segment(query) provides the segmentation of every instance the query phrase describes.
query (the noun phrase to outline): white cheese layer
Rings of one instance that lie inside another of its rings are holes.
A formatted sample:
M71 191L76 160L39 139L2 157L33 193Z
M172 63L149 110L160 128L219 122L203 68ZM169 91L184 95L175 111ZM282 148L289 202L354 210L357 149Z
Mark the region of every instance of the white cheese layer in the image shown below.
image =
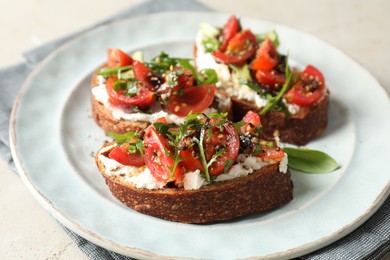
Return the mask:
M135 112L130 109L124 109L121 107L113 105L109 102L109 97L106 88L104 77L98 75L98 80L99 84L92 88L92 93L97 101L101 103L108 109L111 111L113 117L118 120L122 119L133 122L140 121L149 122L153 122L157 119L163 117L167 119L168 123L179 124L184 122L185 118L163 111L161 105L157 102L151 107L152 111L159 111L151 114L145 113ZM213 108L208 108L203 111L206 115L217 111Z
M109 146L100 152L99 157L100 161L105 165L105 174L109 176L115 176L120 177L123 182L132 184L138 188L155 189L160 189L164 187L165 183L157 181L146 166L139 167L126 166L101 154L109 150L113 147ZM241 177L244 177L253 173L254 171L259 170L267 165L276 163L275 161L269 160L264 160L260 158L243 154L239 154L237 161L228 172L218 175L215 181L226 181ZM195 170L197 171L185 173L183 177L183 186L185 190L196 190L208 184L201 176L199 170ZM287 164L288 162L287 155L287 153L279 164L279 171L283 173L287 173Z
M113 148L115 144L111 146L108 146L101 150L100 154L98 156L99 160L104 164L105 168L105 174L108 176L115 176L121 179L122 182L136 186L137 188L156 189L160 189L164 187L165 183L157 181L150 171L146 166L139 167L129 166L124 165L114 160L109 158L102 154L103 153L108 151Z

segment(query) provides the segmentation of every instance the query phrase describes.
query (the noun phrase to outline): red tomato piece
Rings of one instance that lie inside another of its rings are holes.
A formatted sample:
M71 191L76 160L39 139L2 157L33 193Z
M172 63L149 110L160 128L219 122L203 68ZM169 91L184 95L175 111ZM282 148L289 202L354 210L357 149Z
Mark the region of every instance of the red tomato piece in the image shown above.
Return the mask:
M176 95L172 95L169 97L168 104L164 106L166 111L175 114L180 117L184 117L188 115L192 110L192 113L199 113L201 112L210 106L214 98L215 90L215 84L210 84L206 85L195 86L188 88L184 89L183 93Z
M253 133L259 125L260 127L261 125L260 115L259 114L252 111L248 111L244 117L243 117L242 121L245 122L245 126L244 124L240 129L243 134L249 133Z
M206 159L209 161L221 148L227 150L215 159L217 160L211 164L208 169L210 174L214 176L223 173L225 169L226 163L228 160L235 161L238 155L240 146L238 134L233 125L229 124L222 124L223 131L217 126L212 126L212 134L211 139L206 138L204 142L205 151ZM210 124L216 121L211 119ZM230 164L230 168L231 166L234 164Z
M188 171L194 171L198 169L202 172L203 172L203 165L200 159L199 154L195 153L194 148L192 147L188 148L188 149L180 151L180 158L186 159L180 162L180 164Z
M175 86L171 89L167 89L166 93L169 92L174 93L181 90L182 89L186 89L194 86L194 77L192 72L190 69L186 69L181 67L175 67L173 71L173 72L181 70L184 70L184 73L183 73L178 76L176 76L177 78L177 85ZM170 72L168 72L165 79L166 82L169 82L168 73Z
M279 162L277 161L281 161L284 157L284 154L283 149L279 147L275 148L262 147L263 151L262 153L257 154L257 156L261 158L273 160Z
M240 64L244 62L250 58L255 54L257 46L257 41L255 35L251 31L247 29L236 34L230 41L225 52L218 50L213 53L214 57L223 62L229 64Z
M278 64L279 60L279 56L273 43L269 38L266 38L261 44L259 48L257 49L256 54L255 60L251 63L250 68L253 70L262 70L267 71L272 69L273 68Z
M167 182L174 181L182 176L183 172L182 166L178 165L171 177L171 169L174 164L174 159L170 156L173 156L174 152L172 148L168 143L166 139L157 131L153 125L151 125L145 130L144 141L144 159L147 166L150 170L152 174L158 181Z
M139 61L134 61L133 66L133 70L135 79L148 89L151 91L156 91L159 87L160 85L164 83L164 82L161 76L157 73L153 71L148 67L141 62Z
M134 154L128 153L128 150L129 144L126 143L122 145L113 149L109 154L109 158L113 159L120 163L124 165L128 165L138 167L145 165L144 159L143 157L138 151Z
M119 49L115 48L111 49L109 49L107 50L108 62L108 66L111 67L116 68L114 67L119 67L131 65L133 64L133 59L128 55Z
M240 29L240 25L238 20L236 16L232 15L227 22L227 23L224 27L222 33L222 43L220 49L220 51L224 52L226 49L228 45L230 40L238 33Z
M281 73L275 70L271 70L265 71L261 70L257 70L255 76L258 82L265 85L269 86L270 89L275 90L279 90L278 87L284 84L286 79L284 74Z
M135 106L141 109L145 109L150 107L154 103L155 99L154 93L145 88L139 86L139 92L135 95L130 97L125 95L126 91L125 89L120 89L119 91L115 91L114 84L117 79L116 77L109 77L106 82L106 89L109 96L109 100L111 104L120 106L128 108Z
M308 65L305 69L301 74L301 78L297 81L285 95L286 100L292 103L303 107L307 107L312 105L318 101L322 97L325 87L325 80L323 74L317 69L313 65Z

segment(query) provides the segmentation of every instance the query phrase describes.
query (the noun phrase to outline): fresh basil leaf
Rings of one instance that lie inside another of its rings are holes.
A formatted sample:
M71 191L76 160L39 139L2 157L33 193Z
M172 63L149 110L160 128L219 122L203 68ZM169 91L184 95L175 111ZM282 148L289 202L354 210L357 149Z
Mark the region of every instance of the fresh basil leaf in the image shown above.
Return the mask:
M340 167L338 163L330 156L322 151L314 150L303 148L298 148L286 147L282 149L288 156L288 165L292 168L303 172L310 173L326 173L334 171Z

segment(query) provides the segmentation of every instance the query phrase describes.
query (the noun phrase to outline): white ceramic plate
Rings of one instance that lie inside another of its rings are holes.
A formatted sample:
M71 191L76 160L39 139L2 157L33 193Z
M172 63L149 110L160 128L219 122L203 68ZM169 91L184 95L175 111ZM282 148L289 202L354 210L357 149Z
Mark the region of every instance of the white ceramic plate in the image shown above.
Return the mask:
M105 61L107 47L117 47L129 52L143 50L148 60L163 50L174 56L191 57L193 45L199 22L205 21L217 25L223 25L229 16L215 13L186 13L180 12L145 16L106 25L83 35L59 48L37 67L25 83L14 107L11 122L11 139L13 155L19 171L25 183L50 214L76 233L106 248L127 255L140 258L172 259L176 258L229 259L258 257L289 258L307 253L331 243L353 230L374 213L389 193L389 177L386 164L390 127L388 117L390 106L387 95L375 79L363 68L340 51L318 39L302 32L284 26L249 18L242 18L242 24L257 33L276 29L281 39L280 51L285 54L288 50L291 59L302 64L312 64L323 70L331 93L331 104L328 127L324 134L310 144L310 148L323 150L333 156L341 165L340 169L330 174L308 175L293 171L294 191L294 201L279 209L229 222L205 225L194 225L174 223L143 215L124 206L111 196L94 163L93 154L107 139L91 118L89 84L91 73Z

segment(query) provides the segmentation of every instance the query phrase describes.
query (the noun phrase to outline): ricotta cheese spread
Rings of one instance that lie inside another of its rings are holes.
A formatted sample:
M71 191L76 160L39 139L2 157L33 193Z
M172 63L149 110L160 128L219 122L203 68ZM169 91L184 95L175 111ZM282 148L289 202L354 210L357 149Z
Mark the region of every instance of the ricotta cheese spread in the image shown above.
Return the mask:
M103 149L98 156L99 160L105 165L105 174L109 176L115 176L121 179L123 182L131 184L138 188L155 189L160 189L164 187L165 183L157 181L146 166L136 167L123 165L118 162L103 155L103 153L109 151L115 145L109 146ZM218 175L215 182L231 180L240 177L244 177L251 174L255 171L260 169L270 164L276 163L275 161L269 160L264 160L258 157L243 154L239 154L236 163L228 172ZM196 190L208 184L201 176L199 170L191 172L186 172L183 177L183 186L185 190ZM279 164L279 171L283 173L287 173L287 166L288 160L286 152L283 158Z
M104 164L105 168L105 174L108 176L114 176L121 179L120 180L124 183L136 186L137 188L156 189L160 189L164 187L165 183L157 181L150 171L146 166L138 167L124 165L114 160L107 157L102 154L112 149L115 145L108 146L101 150L100 154L98 156L99 160Z

